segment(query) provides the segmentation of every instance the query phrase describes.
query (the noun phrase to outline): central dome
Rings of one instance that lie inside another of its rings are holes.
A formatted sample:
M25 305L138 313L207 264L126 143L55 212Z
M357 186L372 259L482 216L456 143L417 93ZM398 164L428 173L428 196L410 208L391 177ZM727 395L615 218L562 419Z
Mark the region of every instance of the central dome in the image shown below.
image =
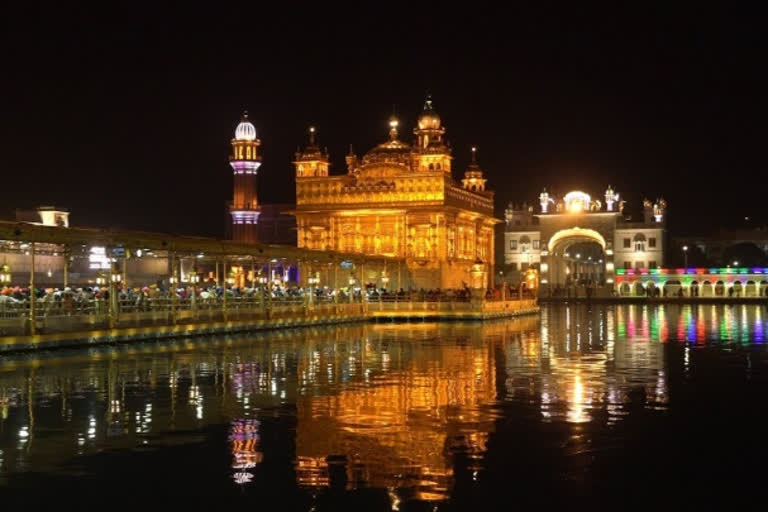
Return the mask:
M410 166L411 154L411 146L398 140L381 143L363 156L363 164L383 163L389 163Z
M378 164L382 163L400 165L410 168L412 147L410 145L398 140L398 129L399 121L393 116L389 120L390 132L390 140L377 146L364 155L363 160L363 164Z

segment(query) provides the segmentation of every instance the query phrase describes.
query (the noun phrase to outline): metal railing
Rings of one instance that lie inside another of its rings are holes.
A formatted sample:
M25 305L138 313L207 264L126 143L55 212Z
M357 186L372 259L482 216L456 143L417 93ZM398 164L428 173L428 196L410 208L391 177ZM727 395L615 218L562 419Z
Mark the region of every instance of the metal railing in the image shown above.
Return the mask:
M0 336L21 335L30 333L30 325L34 320L36 333L47 333L119 327L135 327L168 324L248 320L290 319L339 315L358 315L378 311L402 312L406 311L470 313L490 313L535 308L535 300L489 300L454 294L420 294L415 292L408 294L361 294L274 295L264 294L215 296L211 297L193 296L140 295L113 299L73 297L54 298L50 295L36 299L33 320L31 316L30 301L7 298L0 301Z

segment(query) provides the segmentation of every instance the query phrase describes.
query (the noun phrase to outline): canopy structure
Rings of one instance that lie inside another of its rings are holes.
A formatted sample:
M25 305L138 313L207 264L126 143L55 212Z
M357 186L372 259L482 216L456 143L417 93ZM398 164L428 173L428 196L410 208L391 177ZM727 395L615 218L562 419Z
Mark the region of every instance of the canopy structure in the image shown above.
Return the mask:
M46 226L27 223L0 221L0 240L30 243L36 243L73 246L78 245L117 247L158 251L168 251L176 254L203 255L207 257L244 257L265 259L282 258L298 261L328 262L341 261L350 261L354 263L371 262L396 262L402 259L395 257L303 249L290 246L253 243L247 244L204 237L181 236L161 233L104 229Z

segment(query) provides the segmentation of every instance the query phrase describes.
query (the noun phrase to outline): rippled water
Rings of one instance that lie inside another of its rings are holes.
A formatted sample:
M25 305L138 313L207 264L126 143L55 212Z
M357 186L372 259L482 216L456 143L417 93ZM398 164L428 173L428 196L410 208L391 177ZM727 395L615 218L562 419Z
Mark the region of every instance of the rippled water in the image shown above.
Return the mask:
M599 506L708 502L713 497L752 499L753 486L761 482L765 457L763 416L768 398L768 357L764 346L768 317L766 307L753 305L627 306L551 306L539 316L490 323L382 324L291 331L0 357L0 500L34 506L56 503L68 496L85 508L129 503L148 509L158 499L172 500L174 507L209 500L216 506L242 505L293 510L495 510L520 505L557 503Z

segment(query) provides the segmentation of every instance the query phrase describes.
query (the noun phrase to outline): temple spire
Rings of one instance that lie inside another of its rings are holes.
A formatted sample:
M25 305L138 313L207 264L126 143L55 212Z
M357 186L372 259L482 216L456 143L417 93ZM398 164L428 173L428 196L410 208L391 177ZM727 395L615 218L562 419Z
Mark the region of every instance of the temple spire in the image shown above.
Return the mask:
M398 130L399 122L396 116L394 114L390 116L389 123L390 128L389 132L390 138L393 142L398 139Z

